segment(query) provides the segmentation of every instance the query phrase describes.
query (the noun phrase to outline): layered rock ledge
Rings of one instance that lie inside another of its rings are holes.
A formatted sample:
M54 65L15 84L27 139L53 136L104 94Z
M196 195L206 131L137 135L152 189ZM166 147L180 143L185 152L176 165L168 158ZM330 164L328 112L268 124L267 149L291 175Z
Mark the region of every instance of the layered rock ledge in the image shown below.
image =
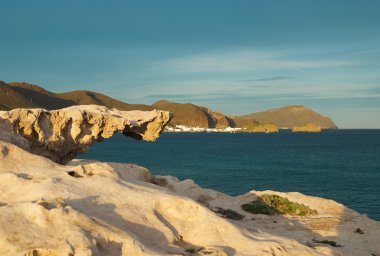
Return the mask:
M121 111L101 106L91 105L70 107L58 110L32 109L16 109L9 111L0 111L0 140L12 143L32 153L46 157L58 163L64 164L73 159L79 154L86 152L92 143L111 137L114 133L119 132L136 139L142 139L148 141L153 141L157 138L171 118L171 114L167 112L155 110L151 111Z

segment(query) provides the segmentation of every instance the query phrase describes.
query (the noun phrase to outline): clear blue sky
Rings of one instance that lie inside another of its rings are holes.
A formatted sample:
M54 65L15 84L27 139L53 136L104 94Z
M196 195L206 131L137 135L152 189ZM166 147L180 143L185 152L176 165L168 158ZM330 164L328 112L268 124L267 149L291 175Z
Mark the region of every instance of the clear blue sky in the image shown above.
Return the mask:
M72 1L36 0L32 1L2 0L0 4L1 15L0 28L0 81L23 81L38 84L51 91L60 92L81 89L94 90L131 103L151 103L162 98L180 102L191 102L230 114L242 114L292 104L303 104L332 117L340 128L380 128L380 1L322 0L233 1L213 0L188 1L172 0L101 1L91 0Z

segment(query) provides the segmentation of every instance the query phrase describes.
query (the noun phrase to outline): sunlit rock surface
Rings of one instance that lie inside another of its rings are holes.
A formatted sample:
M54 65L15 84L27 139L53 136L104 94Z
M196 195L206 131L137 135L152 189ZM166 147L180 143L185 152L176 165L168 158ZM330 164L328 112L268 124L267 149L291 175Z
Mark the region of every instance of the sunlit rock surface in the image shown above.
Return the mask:
M259 192L253 191L240 197L231 197L216 191L201 188L189 180L179 181L173 177L155 177L145 168L130 164L107 163L85 160L75 160L64 166L43 157L29 153L14 145L0 141L0 255L37 255L41 256L62 255L107 255L111 256L128 255L313 255L378 255L380 251L380 224L333 201L307 196L297 193ZM275 193L297 202L306 204L318 211L317 215L303 217L254 215L243 211L241 205L256 198L261 193ZM232 220L214 212L218 208L233 210L245 216L242 220ZM343 247L334 247L324 244L316 243L312 240L333 240ZM355 233L356 228L361 228L365 234Z
M95 140L109 137L116 131L148 140L154 140L170 118L169 113L157 111L147 112L122 112L95 106L70 108L57 111L33 110L20 109L8 112L1 112L0 171L0 255L53 256L81 256L198 255L220 256L279 255L380 255L380 224L331 200L307 196L297 193L262 192L252 191L242 196L232 197L216 191L201 188L190 180L180 181L172 176L154 176L147 169L132 164L104 163L93 160L73 160L64 165L55 162L65 162L69 159L59 151L67 152L84 150ZM302 216L252 214L244 211L241 206L254 200L262 194L273 194L288 198L290 201L306 205L315 210L317 214ZM235 215L239 217L230 219Z
M157 138L164 127L170 120L170 113L156 110L150 111L120 111L102 106L90 105L70 107L58 110L30 109L16 109L9 111L0 111L0 140L6 141L16 145L32 153L46 157L58 163L66 163L87 150L92 143L111 137L115 132L121 132L125 135L138 139L153 141Z

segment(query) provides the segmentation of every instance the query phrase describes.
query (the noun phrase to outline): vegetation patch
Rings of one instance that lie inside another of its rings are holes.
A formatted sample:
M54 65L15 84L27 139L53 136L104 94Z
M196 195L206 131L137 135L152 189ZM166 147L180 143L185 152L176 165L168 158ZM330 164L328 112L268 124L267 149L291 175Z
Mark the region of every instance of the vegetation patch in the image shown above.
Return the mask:
M312 214L317 214L317 211L309 208L308 206L294 202L289 201L288 199L277 195L269 194L264 194L256 199L256 200L246 204L243 204L242 207L243 210L253 214L260 214L271 215L280 214L289 215L304 216Z
M313 239L313 242L316 243L326 244L331 246L334 247L342 247L342 245L340 245L336 242L331 240L317 240Z
M214 211L216 213L221 215L222 217L234 220L240 220L244 219L245 216L240 214L235 211L231 209L225 209L218 207L212 211Z

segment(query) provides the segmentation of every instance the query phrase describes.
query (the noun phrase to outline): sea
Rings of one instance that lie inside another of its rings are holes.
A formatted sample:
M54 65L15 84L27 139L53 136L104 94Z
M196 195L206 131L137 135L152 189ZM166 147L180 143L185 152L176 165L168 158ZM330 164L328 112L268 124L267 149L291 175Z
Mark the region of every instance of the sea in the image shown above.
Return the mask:
M105 161L133 163L146 167L155 175L171 175L182 179L191 179L200 186L220 191L233 196L245 194L251 190L270 190L286 192L292 192L296 191L308 195L332 199L362 214L367 214L370 218L380 221L380 130L351 130L340 129L324 131L320 133L293 133L289 131L283 131L276 133L163 133L156 142L137 141L119 134L101 143L94 144L87 153L78 158L95 159Z

